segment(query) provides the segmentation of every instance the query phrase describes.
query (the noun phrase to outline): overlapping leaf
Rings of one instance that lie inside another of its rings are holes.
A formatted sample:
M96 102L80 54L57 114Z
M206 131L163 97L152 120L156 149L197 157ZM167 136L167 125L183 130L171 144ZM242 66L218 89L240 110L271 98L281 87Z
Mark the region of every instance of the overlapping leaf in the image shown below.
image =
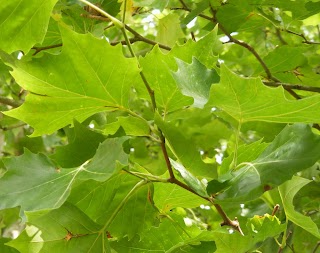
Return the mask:
M186 62L191 62L193 57L197 58L198 60L208 68L212 68L215 64L217 59L216 53L221 46L221 42L217 39L217 31L216 29L197 42L189 41L182 46L176 46L167 54L163 54L157 46L145 57L140 60L145 76L150 85L155 92L155 97L158 107L163 109L165 113L179 109L180 109L184 106L192 104L192 99L181 94L180 90L175 81L170 71L176 71L177 69L175 58L177 58Z
M298 122L307 123L320 122L320 112L319 108L320 102L320 95L318 95L298 100L289 100L285 98L283 87L273 88L264 86L259 78L243 78L233 73L224 65L221 66L221 79L219 84L212 86L208 106L215 107L222 109L234 118L240 122L257 121L261 121L283 123L293 123Z
M36 0L32 1L24 0L11 0L2 2L0 9L0 49L1 49L9 53L19 50L23 50L26 54L34 44L42 42L45 36L49 21L51 12L57 0Z
M310 183L310 180L305 179L301 177L294 177L289 181L280 186L279 189L280 194L287 219L299 226L313 235L318 238L320 238L320 234L319 229L315 223L314 223L310 217L305 216L302 214L296 211L295 210L293 203L293 199L297 192L303 187L309 183Z
M231 186L224 192L217 196L217 202L238 202L252 200L259 197L267 189L271 187L277 186L288 180L297 172L310 167L320 158L320 137L312 132L310 126L298 124L297 125L287 126L264 151L257 159L243 163L244 167L232 173L233 177L229 182Z
M25 89L31 92L27 97L26 102L20 107L7 113L9 115L20 119L26 122L35 128L34 136L38 135L51 133L60 128L72 123L74 118L80 122L95 113L103 111L128 108L128 100L131 86L138 76L139 71L135 59L124 58L120 47L112 47L106 41L94 38L91 34L82 35L77 34L64 27L60 27L64 46L60 55L51 55L47 54L41 58L28 62L9 62L13 70L12 74L18 83Z
M195 58L193 58L191 64L188 64L178 59L176 60L178 65L178 72L172 73L179 87L184 95L189 96L194 98L194 102L193 106L201 108L207 103L209 96L211 84L219 82L219 77L216 71L208 69Z
M168 212L172 209L177 207L190 208L197 207L201 205L206 203L206 201L199 197L189 192L174 184L154 183L154 194L153 199L158 209L165 213Z
M122 140L106 140L100 147L97 153L88 165L83 165L74 169L62 169L58 168L45 156L41 154L33 154L27 150L22 156L4 159L3 162L6 167L7 171L0 179L0 209L21 206L22 210L27 210L27 211L57 208L63 204L69 195L72 185L76 179L88 180L91 179L102 181L106 180L121 168L119 161L123 164L127 164L127 155L122 151Z
M15 240L10 242L9 245L19 250L20 253L56 252L67 253L88 253L105 252L105 250L108 246L107 234L99 231L101 227L88 218L82 211L68 203L66 203L58 209L52 211L46 214L39 212L32 212L28 214L28 225L22 234Z
M120 238L127 235L129 239L147 229L154 224L157 212L152 202L152 190L148 184L131 193L131 191L139 181L134 177L123 174L118 174L107 181L102 183L98 182L88 181L81 184L75 188L70 197L70 201L82 210L93 220L102 225L107 224L107 229L111 235ZM129 199L124 200L129 193Z

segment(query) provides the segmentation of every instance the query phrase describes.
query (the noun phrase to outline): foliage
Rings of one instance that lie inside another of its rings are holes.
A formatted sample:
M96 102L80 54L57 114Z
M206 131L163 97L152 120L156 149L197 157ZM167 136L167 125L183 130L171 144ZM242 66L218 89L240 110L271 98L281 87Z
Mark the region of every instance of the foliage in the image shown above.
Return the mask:
M320 77L320 0L281 1L277 0L169 0L163 1L145 0L54 0L12 0L3 2L0 7L0 152L0 253L87 252L168 252L316 252L320 247L319 173L320 145Z

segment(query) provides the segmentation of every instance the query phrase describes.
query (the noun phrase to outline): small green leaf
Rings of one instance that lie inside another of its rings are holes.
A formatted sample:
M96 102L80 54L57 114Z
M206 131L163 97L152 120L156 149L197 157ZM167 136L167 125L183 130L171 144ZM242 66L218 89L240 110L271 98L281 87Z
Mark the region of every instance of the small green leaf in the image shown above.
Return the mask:
M8 53L11 53L18 50L22 50L25 54L29 51L31 47L37 43L42 43L46 33L51 13L53 8L57 1L58 0L35 0L31 1L27 0L11 0L2 2L0 8L0 48Z
M215 69L209 70L194 57L192 59L192 63L188 64L183 61L176 59L178 67L178 71L173 73L173 77L175 78L177 84L181 90L183 95L189 96L194 98L194 102L193 106L201 108L206 104L209 98L210 88L213 83L218 83L220 78Z
M172 184L154 183L154 195L153 199L156 205L161 212L166 213L172 209L177 207L190 208L194 208L206 203L206 201L199 197L183 189L179 186Z
M206 186L198 179L193 175L181 164L171 159L170 160L170 161L174 169L179 172L180 175L189 187L190 187L196 192L200 195L203 196L208 197L206 190Z
M107 135L114 135L121 126L126 134L126 135L139 136L146 136L150 135L150 128L147 121L141 118L130 116L126 117L118 117L116 122L111 123L106 125L104 130L103 133Z
M164 17L159 20L158 30L156 40L161 43L170 46L174 46L179 38L183 38L184 36L180 26L180 20L179 15L178 15L174 13L170 13Z
M320 95L316 95L298 100L289 100L285 98L283 87L273 88L264 86L260 79L261 78L243 78L230 71L225 65L222 65L221 70L221 78L219 84L212 85L209 102L208 102L207 106L216 107L220 108L240 122L257 121L284 123L307 123L320 122L320 112L318 109L320 102Z
M283 206L287 219L310 233L318 238L320 238L319 228L317 226L312 220L310 217L305 216L299 212L295 211L295 206L294 208L293 201L294 197L299 190L306 185L311 182L310 180L300 177L293 176L292 180L286 182L280 186L279 187L279 192L282 200Z
M264 241L268 238L271 237L275 237L285 230L286 226L286 224L282 224L276 216L268 215L270 214L266 214L263 216L255 215L253 218L249 219L246 225L248 229L250 234L255 240L260 241Z

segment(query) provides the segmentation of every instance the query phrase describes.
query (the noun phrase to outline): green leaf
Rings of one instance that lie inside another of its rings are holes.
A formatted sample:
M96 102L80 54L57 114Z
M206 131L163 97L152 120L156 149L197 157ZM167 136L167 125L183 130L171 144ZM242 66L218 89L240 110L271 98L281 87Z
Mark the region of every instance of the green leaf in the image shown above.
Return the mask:
M268 215L270 214L266 214L262 216L256 215L253 218L249 219L246 225L248 229L251 236L257 241L264 241L268 238L271 237L275 237L277 236L286 229L286 224L282 224L276 216Z
M136 117L130 116L126 117L118 117L116 122L112 122L112 123L106 125L104 130L103 133L109 135L113 135L117 132L120 127L122 127L126 134L126 135L139 136L149 136L150 134L150 128L148 122L144 119Z
M111 236L121 238L127 235L129 239L145 230L147 230L154 224L157 214L157 209L153 206L152 197L153 191L151 186L147 184L131 192L139 181L138 179L127 174L120 173L104 182L100 182L88 181L81 184L74 188L69 199L73 203L84 212L93 220L99 224L105 225ZM129 199L125 200L128 195Z
M51 12L57 0L35 0L31 2L27 0L14 0L3 2L0 7L0 31L1 35L0 40L0 48L9 53L19 50L22 50L25 54L29 51L31 47L37 43L42 43L43 39L44 39L49 22Z
M164 17L159 20L158 30L156 40L160 43L170 46L174 46L179 38L183 38L184 36L180 26L180 20L178 15L174 13L170 13Z
M280 186L279 187L279 192L282 200L283 206L287 219L307 231L313 235L318 238L320 238L319 228L317 226L312 220L310 217L305 216L299 212L295 211L295 206L294 208L293 201L294 197L299 190L306 185L312 181L310 180L295 176L291 179L293 180L288 181Z
M18 253L20 252L15 249L4 244L10 241L10 239L8 238L0 238L0 252L3 253Z
M284 91L282 87L272 88L264 86L260 79L261 78L243 78L233 73L224 65L221 66L221 76L220 83L216 85L212 85L209 102L208 102L207 106L216 107L220 108L240 122L257 121L284 123L290 123L301 122L305 123L320 122L320 112L317 107L320 103L320 95L316 95L295 101L286 99L284 95Z
M58 252L65 253L104 252L108 245L107 235L103 231L99 231L100 227L87 217L86 215L73 205L66 203L58 209L54 210L43 215L43 212L32 212L28 213L28 225L22 234L15 240L7 244L23 253Z
M267 189L280 185L291 178L295 173L310 167L317 162L320 157L318 150L320 149L320 137L312 132L309 126L297 124L298 125L287 126L262 153L258 158L253 161L249 161L242 163L245 166L232 173L233 177L229 182L230 186L226 191L218 195L216 199L217 202L241 202L256 199Z
M175 219L169 218L164 218L159 226L160 227L153 227L148 231L141 235L141 239L137 236L131 240L123 239L119 241L113 241L110 246L118 252L129 252L133 253L154 252L164 253L175 252L190 252L188 251L183 251L190 247L190 245L195 245L200 244L200 238L196 237L202 232L198 228L194 226L190 227L186 227L182 219L174 216Z
M153 199L155 204L161 212L166 213L172 209L177 207L190 208L198 207L202 204L206 204L206 201L196 195L189 192L174 184L154 183L154 194Z
M104 40L96 39L89 34L81 35L73 32L66 28L61 27L62 39L64 43L61 55L51 55L47 54L41 58L28 62L19 61L10 65L13 69L12 74L18 83L25 89L31 92L27 97L26 101L22 106L7 113L8 115L23 120L36 129L32 136L40 135L46 133L51 133L60 128L72 123L74 118L80 122L84 120L88 117L98 112L112 110L127 110L128 106L129 91L133 82L138 76L139 71L135 59L124 58L120 46L112 47Z
M187 139L179 130L179 129L172 124L168 122L163 121L157 113L155 116L155 122L163 132L173 151L175 156L188 171L198 176L212 178L216 177L216 169L214 165L205 164L202 160L199 152L194 146L191 140Z
M74 167L79 166L89 159L93 157L100 143L105 139L103 135L97 133L90 130L86 127L75 121L74 124L74 136L69 137L69 144L65 146L61 146L56 148L56 152L50 157L54 160L63 168L70 168Z
M107 140L101 144L96 155L88 165L84 164L78 168L72 169L63 169L57 168L44 154L33 154L27 149L22 156L3 159L3 162L8 171L0 179L0 196L1 198L0 209L15 207L20 205L22 210L32 211L60 207L65 201L69 195L73 183L78 179L87 180L92 179L104 181L109 178L121 168L118 162L126 163L127 159L127 155L122 150L122 141L117 139L112 140ZM35 199L41 199L41 201L32 201ZM14 185L14 189L11 187Z
M215 70L209 70L195 58L193 56L192 60L192 64L188 64L183 61L176 59L178 67L178 71L172 74L175 79L177 84L181 90L183 95L189 96L194 98L194 102L193 106L201 108L206 104L209 98L211 84L219 82L220 78Z
M165 113L179 109L183 107L192 103L192 99L182 95L171 74L169 66L174 67L173 59L163 54L156 45L153 50L144 58L140 59L140 62L147 80L154 91L155 95L156 102L158 107L163 108Z
M178 171L178 172L188 186L190 187L196 192L200 195L203 196L208 197L206 189L206 186L198 179L193 175L181 164L171 159L170 160L171 164L176 171Z
M301 66L306 62L306 57L302 54L306 52L306 48L304 47L295 47L286 45L284 46L278 47L274 50L270 52L267 56L263 58L263 60L268 67L271 72L273 73L286 72L284 71L294 70L296 67ZM264 72L263 68L260 65L259 68L255 71L261 76Z

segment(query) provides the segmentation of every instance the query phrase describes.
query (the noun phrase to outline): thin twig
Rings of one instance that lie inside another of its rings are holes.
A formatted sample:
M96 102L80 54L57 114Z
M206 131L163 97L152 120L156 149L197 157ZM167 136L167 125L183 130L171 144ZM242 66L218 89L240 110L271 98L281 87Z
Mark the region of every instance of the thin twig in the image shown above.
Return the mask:
M288 33L301 37L303 39L302 43L309 44L320 45L320 42L316 42L310 41L307 39L303 33L299 33L289 30L286 29L285 31Z
M167 168L170 175L170 177L167 182L173 183L213 203L217 210L219 214L220 214L224 221L221 225L228 225L232 227L243 235L239 224L236 219L233 221L228 217L219 204L214 204L213 200L207 197L202 196L197 193L187 185L181 182L175 178L169 158L165 143L165 138L161 130L158 128L158 134L160 138L161 142L161 146L164 157L166 161ZM99 12L112 20L112 22L116 21L122 32L132 57L137 58L131 46L130 41L126 33L126 29L127 30L137 36L139 35L138 33L128 26L119 20L113 17L101 10L97 6L92 6ZM153 90L151 87L142 71L140 71L140 75L143 81L151 99L152 103L152 108L155 113L157 107L155 99L155 95ZM88 4L88 1L84 0L79 0L82 2ZM137 63L139 68L141 68L139 61ZM148 181L141 181L140 183L145 183ZM104 228L107 226L108 222L107 222ZM126 0L124 0L124 1L126 5ZM88 5L91 6L92 4Z
M316 253L320 245L320 241L318 241L313 251L312 252L312 253Z
M35 52L33 53L33 57L34 56L40 52L44 50L45 50L61 47L62 45L62 43L58 43L60 44L49 45L51 46L37 47L33 47L31 48L35 50Z
M147 38L143 36L127 25L124 24L125 29L127 30L134 35L134 38L130 39L131 40L134 42L140 41L152 45L157 45L161 48L170 51L171 49L172 48L168 46L157 42ZM96 15L83 15L83 16L88 18L101 20L104 21L111 21L109 20L111 19ZM127 43L124 41L122 43L124 45ZM120 43L121 42L116 42L116 44Z
M21 101L17 101L6 97L0 96L0 103L2 104L11 106L15 108L20 106L21 104L22 106L22 102Z
M289 237L292 235L292 231L288 231L288 233L286 237L285 241L288 241ZM282 247L282 245L280 245L278 252L279 253L281 253L285 247L286 246ZM285 234L282 235L285 236Z
M288 89L302 90L307 91L320 93L320 87L316 87L306 86L295 84L291 84L279 82L269 82L265 81L263 82L266 86L277 87L281 86Z
M190 12L192 11L191 9L182 7L173 7L175 8L171 8L171 10L182 10ZM199 15L198 13L198 16L210 21L212 21L212 18L211 17L200 13Z
M185 2L183 0L179 0L179 1L182 5L184 9L189 9ZM194 41L196 41L194 33L191 31L191 36Z

